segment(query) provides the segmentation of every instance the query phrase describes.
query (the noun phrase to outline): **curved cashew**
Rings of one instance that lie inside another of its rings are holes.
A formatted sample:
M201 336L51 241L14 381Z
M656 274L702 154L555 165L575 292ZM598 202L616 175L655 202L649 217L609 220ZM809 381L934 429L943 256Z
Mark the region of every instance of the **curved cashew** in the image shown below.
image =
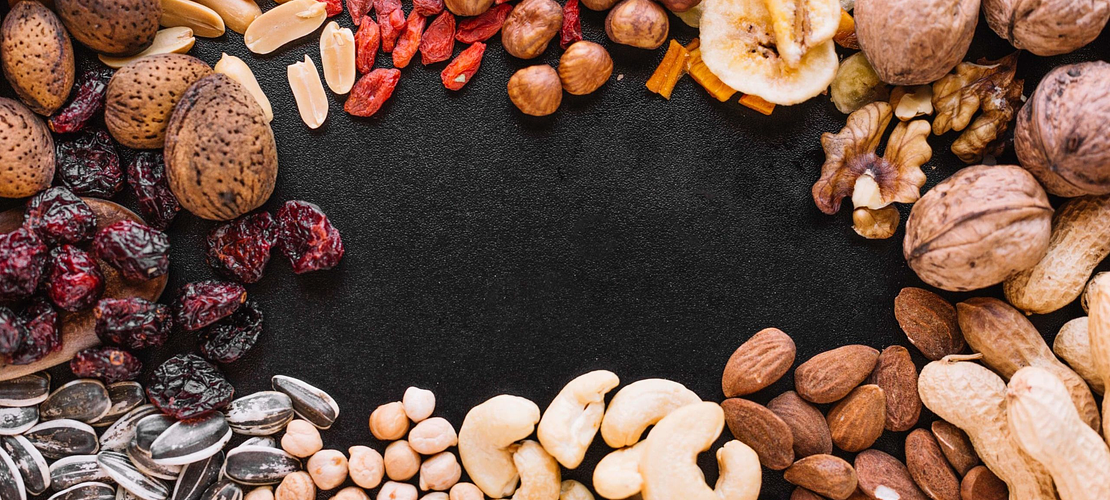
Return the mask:
M564 387L547 408L537 428L537 436L543 447L565 467L569 469L576 469L581 463L600 426L605 410L605 395L619 384L619 378L612 372L600 370L581 375L570 382Z
M648 435L640 466L640 472L644 480L642 492L644 500L720 500L715 493L705 482L703 473L696 463L698 454L709 449L724 429L724 412L718 404L710 402L702 402L677 409L658 422Z
M740 441L734 440L725 444L716 454L719 466L720 474L715 490L718 497L722 500L757 500L761 489L762 471L758 457L754 450Z
M663 379L645 379L631 384L618 391L610 403L602 421L600 429L603 439L612 448L621 448L633 445L638 442L646 429L655 424L677 408L700 402L700 397L679 383Z
M612 500L622 500L633 496L640 492L643 484L643 479L639 471L640 462L647 441L642 441L634 446L620 449L610 453L601 460L595 468L593 476L593 486L597 493L604 498Z
M538 442L527 440L521 443L513 455L513 462L521 478L520 486L512 496L512 500L559 500L561 488L561 477L559 463Z
M574 480L565 480L561 483L559 500L595 500L593 495L586 486L579 482Z
M531 435L540 417L539 408L530 400L516 396L499 395L471 409L466 416L459 432L458 449L461 461L472 481L487 495L493 498L506 498L514 492L519 476L514 465L512 444Z

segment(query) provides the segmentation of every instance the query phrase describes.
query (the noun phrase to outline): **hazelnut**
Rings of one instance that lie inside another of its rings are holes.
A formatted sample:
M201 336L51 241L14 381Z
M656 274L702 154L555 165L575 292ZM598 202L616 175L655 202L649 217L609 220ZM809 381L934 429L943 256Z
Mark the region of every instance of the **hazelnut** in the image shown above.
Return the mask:
M484 494L476 485L466 482L460 482L451 487L449 494L449 500L484 500Z
M886 83L897 85L919 85L932 83L942 77L964 59L973 37L979 14L979 0L859 0L855 7L856 32L861 48L879 76Z
M419 471L421 460L420 455L412 449L407 441L402 440L391 443L386 449L384 455L384 466L386 474L389 478L395 481L407 481L416 475Z
M426 491L430 490L445 491L455 485L461 477L462 469L455 455L449 452L442 452L430 458L421 465L419 480L420 489Z
M370 429L375 438L384 441L391 441L403 438L408 430L409 426L409 421L402 402L393 402L380 406L372 412L369 422Z
M291 420L287 425L286 431L281 440L281 446L285 451L294 456L300 458L310 457L322 449L323 445L321 436L317 428L307 421L299 419Z
M1071 52L1088 44L1097 38L1110 19L1110 4L1101 0L1040 0L1036 2L1023 2L1012 0L982 0L982 10L988 24L994 32L1011 43L1016 48L1028 51L1040 56L1051 56Z
M408 438L410 445L414 450L423 455L434 455L456 445L458 441L457 434L453 426L446 419L435 417L423 421L416 425L410 432Z
M701 0L660 0L663 5L669 10L677 14L688 11L698 6L701 2Z
M348 465L350 477L355 484L363 488L370 489L376 488L380 484L384 474L384 460L381 454L377 451L371 448L364 446L354 446L348 449L350 457Z
M559 33L563 20L562 8L553 0L524 0L511 10L511 12L501 28L503 47L509 54L522 59L531 59L537 57L543 53L552 39Z
M356 487L346 487L337 492L337 494L330 500L370 500L369 496L363 489Z
M278 486L275 491L275 500L314 500L316 497L316 488L309 474L303 471L297 471L286 476Z
M494 0L445 0L445 5L448 10L457 16L477 16L487 11L494 4Z
M569 46L560 59L558 73L564 89L569 93L575 95L583 95L592 93L606 83L611 75L613 67L613 61L605 48L596 43L588 41L579 41Z
M616 4L618 0L581 0L581 5L586 7L589 9L597 11L606 11L612 8Z
M346 480L348 473L348 462L346 457L340 452L336 450L323 450L316 453L307 461L306 468L318 488L322 490L329 490L337 488Z
M518 70L510 79L508 83L508 93L511 100L520 111L526 114L534 116L546 116L555 112L561 103L562 93L562 86L558 74L554 68L546 65L537 65Z
M410 484L394 482L386 482L381 489L376 497L376 500L417 500L418 494L416 487Z
M434 412L436 401L434 394L431 391L414 387L409 387L405 392L402 401L403 407L406 414L413 422L420 422L431 416Z
M666 40L669 30L669 21L666 11L659 5L650 0L623 0L606 15L605 28L608 37L614 42L644 49L655 49L661 46Z

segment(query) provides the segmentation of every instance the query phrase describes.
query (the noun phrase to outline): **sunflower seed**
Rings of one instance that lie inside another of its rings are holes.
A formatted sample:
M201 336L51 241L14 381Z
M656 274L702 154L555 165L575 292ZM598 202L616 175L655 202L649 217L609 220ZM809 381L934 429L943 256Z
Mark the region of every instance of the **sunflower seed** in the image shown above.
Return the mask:
M115 500L142 500L137 496L123 488L117 488L117 491L116 495Z
M200 498L202 500L242 500L244 496L244 492L242 488L233 482L227 480L223 480L214 484L207 489Z
M144 418L158 412L157 408L152 405L148 404L137 407L111 425L100 437L100 445L104 450L113 451L124 451L134 436L137 423Z
M150 448L152 457L155 462L162 465L184 465L208 458L223 449L232 436L232 432L223 414L218 412L198 419L174 423L153 442Z
M333 398L325 392L300 380L282 375L272 376L272 385L275 390L282 392L290 397L296 414L321 429L329 429L339 415L339 407Z
M34 406L26 407L0 407L0 435L16 435L21 434L29 429L38 423L39 417L38 407Z
M21 407L37 405L47 399L50 393L50 375L45 372L40 372L0 382L0 406L15 407Z
M239 434L254 436L271 435L281 431L288 422L292 419L294 414L292 399L284 393L276 391L262 391L240 398L232 402L225 411L227 420L233 431Z
M97 461L107 474L113 478L119 485L141 499L146 500L164 500L168 497L170 490L166 483L153 478L148 477L133 465L126 455L116 452L106 451L97 455Z
M115 481L98 465L96 455L76 455L61 459L53 463L49 468L51 480L51 490L60 491L81 483L90 482L96 482L111 483Z
M0 440L0 449L8 454L13 461L21 476L27 493L37 496L45 492L50 485L51 480L49 468L45 459L39 451L23 436L2 436Z
M13 460L6 452L0 450L0 499L9 500L26 500L27 495L21 474Z
M108 412L104 416L89 423L95 427L101 427L110 425L125 415L145 402L145 394L143 388L139 383L131 381L125 381L108 385L107 390L111 405Z
M111 407L111 401L106 388L100 381L92 379L78 379L61 386L51 394L40 406L40 412L42 420L71 419L86 422L94 421L104 416Z
M134 438L131 440L139 450L149 453L153 442L172 425L177 422L174 418L161 414L154 414L143 418L137 422Z
M200 461L186 465L182 469L172 495L172 500L199 500L205 491L216 482L224 461L224 455L221 451L214 455Z
M279 448L277 440L271 436L255 436L247 439L237 447L250 446L261 446L273 448Z
M51 459L58 459L73 455L93 454L97 452L99 447L95 432L92 427L84 423L69 419L62 419L39 423L23 434L31 444L41 452L44 457Z
M281 449L262 446L240 446L229 451L224 466L223 471L227 478L238 483L251 486L275 484L279 482L287 475L300 469L301 465L299 460Z
M47 500L112 500L116 498L116 488L110 485L102 483L91 482L79 484L67 489L54 494Z
M135 438L126 448L126 454L134 466L144 474L157 478L169 481L175 480L179 474L181 467L177 466L159 465L154 462L149 452L138 448Z

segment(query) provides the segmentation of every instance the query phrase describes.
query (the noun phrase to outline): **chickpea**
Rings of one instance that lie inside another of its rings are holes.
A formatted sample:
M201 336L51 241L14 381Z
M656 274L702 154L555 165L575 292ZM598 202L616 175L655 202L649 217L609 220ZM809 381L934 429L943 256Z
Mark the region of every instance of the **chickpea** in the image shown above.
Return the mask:
M421 458L419 454L413 450L406 440L392 442L386 449L384 455L384 466L386 474L389 478L395 481L407 481L416 475L419 470L421 462Z
M420 422L410 431L408 440L411 447L417 452L423 455L433 455L456 445L458 441L457 433L452 425L445 418L435 417Z
M346 487L339 491L331 500L370 500L369 496L363 489L356 487Z
M375 500L417 500L418 494L416 487L410 484L393 482L392 481L384 483Z
M372 412L369 423L371 432L377 439L384 441L395 441L403 438L408 430L409 426L409 421L402 402L394 402L380 406Z
M449 500L449 497L447 493L439 492L432 492L424 495L420 500Z
M414 387L409 387L405 392L402 401L403 408L409 419L418 423L426 419L432 415L435 408L436 400L434 395L431 391Z
M306 468L317 487L323 490L329 490L337 488L346 480L348 473L348 459L338 450L323 450L316 453L307 461Z
M364 446L354 446L349 449L349 473L352 480L356 485L366 489L371 489L375 488L380 484L384 474L384 463L382 455L377 451L371 448Z
M281 446L285 451L294 456L300 458L305 458L311 456L323 448L322 438L317 428L307 421L299 419L291 420L287 425L285 434L281 440Z
M450 489L449 500L484 500L485 498L483 492L474 484L466 482L459 482Z
M462 469L453 453L447 452L442 452L426 460L420 467L419 485L422 491L433 490L444 491L455 485L461 477Z
M301 471L297 471L285 477L277 488L275 496L276 500L314 500L316 497L316 488L311 478L308 473Z
M244 500L274 500L273 488L269 486L263 486L252 489L245 495Z

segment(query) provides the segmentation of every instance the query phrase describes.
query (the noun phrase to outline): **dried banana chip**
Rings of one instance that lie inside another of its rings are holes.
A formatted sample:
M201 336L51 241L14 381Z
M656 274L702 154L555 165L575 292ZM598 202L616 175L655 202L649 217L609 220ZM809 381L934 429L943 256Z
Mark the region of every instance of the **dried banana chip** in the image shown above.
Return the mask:
M770 15L777 48L780 56L790 67L797 67L806 53L832 39L838 31L841 15L841 8L839 0L765 0L766 7Z

